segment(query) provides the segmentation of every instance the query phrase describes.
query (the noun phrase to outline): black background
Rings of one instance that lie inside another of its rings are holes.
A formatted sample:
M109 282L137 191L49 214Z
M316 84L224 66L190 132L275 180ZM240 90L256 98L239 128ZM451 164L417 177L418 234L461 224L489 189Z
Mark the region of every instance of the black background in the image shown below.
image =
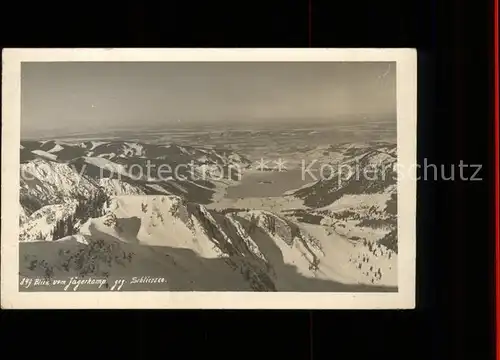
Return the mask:
M1 311L2 353L30 357L95 357L148 359L159 356L163 358L230 357L324 359L486 359L494 356L493 211L493 78L493 1L436 0L376 1L270 1L264 2L143 2L104 3L92 1L54 4L43 2L10 2L2 14L2 47L360 47L406 47L419 49L419 102L418 145L419 163L425 158L436 164L457 164L461 160L470 164L483 164L480 182L427 181L418 183L417 309L412 311L73 311Z

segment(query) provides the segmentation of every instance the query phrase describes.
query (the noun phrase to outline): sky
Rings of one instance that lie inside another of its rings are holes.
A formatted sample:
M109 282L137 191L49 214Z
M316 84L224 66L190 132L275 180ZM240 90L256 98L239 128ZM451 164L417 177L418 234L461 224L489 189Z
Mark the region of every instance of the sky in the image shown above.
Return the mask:
M73 131L98 130L109 130L126 127L170 126L194 123L208 124L218 122L232 123L285 121L292 118L331 120L339 116L365 114L376 117L380 115L396 115L396 63L336 62L283 62L279 63L265 62L176 62L153 63L149 62L55 62L51 63L34 62L21 64L21 133L69 129Z

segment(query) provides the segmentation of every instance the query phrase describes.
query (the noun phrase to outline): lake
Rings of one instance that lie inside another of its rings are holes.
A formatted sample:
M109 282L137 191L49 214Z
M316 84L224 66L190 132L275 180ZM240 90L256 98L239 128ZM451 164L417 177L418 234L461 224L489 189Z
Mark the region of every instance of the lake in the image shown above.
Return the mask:
M306 176L305 180L302 180L302 171L299 169L290 170L281 172L275 171L255 171L247 172L243 174L241 182L235 186L227 188L225 197L232 199L251 197L278 197L282 196L284 192L302 187L312 181L310 177Z

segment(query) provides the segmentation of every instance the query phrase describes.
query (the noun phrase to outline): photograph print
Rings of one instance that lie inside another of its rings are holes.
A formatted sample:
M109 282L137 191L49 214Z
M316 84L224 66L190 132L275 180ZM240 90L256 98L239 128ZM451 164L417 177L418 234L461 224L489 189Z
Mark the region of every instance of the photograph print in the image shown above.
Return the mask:
M4 117L2 165L2 209L2 239L2 307L70 306L79 298L83 308L106 303L106 307L122 307L121 300L133 307L229 307L237 301L240 307L277 307L402 308L414 306L415 188L411 165L415 160L415 52L411 50L324 50L320 52L295 50L282 53L270 50L205 52L126 50L31 50L5 51L3 105ZM150 296L149 305L141 304L141 298ZM113 292L114 300L105 300Z

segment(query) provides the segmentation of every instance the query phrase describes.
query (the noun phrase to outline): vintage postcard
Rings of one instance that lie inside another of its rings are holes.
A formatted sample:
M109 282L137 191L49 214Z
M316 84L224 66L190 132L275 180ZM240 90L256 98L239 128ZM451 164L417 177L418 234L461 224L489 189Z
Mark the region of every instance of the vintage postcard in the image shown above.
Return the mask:
M417 51L410 49L5 49L2 55L2 166L1 307L7 309L28 308L289 309L403 309L415 307L415 263Z

